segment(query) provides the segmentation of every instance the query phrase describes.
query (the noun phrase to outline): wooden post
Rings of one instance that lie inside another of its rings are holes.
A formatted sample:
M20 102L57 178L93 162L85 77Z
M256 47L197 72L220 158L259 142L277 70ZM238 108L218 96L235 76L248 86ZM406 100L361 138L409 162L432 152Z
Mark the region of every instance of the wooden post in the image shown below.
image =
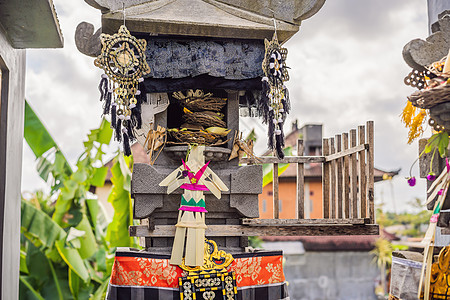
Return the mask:
M323 218L330 218L330 198L329 200L330 194L330 177L329 179L330 173L330 163L328 162L324 162L323 164L323 168L322 172L323 174L322 178L323 200ZM329 155L329 140L327 139L323 139L322 146L323 156L325 156Z
M369 214L371 225L375 223L374 198L374 121L368 121L366 125L367 135L367 139L369 146L367 152L367 161L368 167L367 178L368 192L369 210Z
M345 218L350 218L350 182L349 167L350 163L349 160L349 156L345 156L343 159L344 166L343 171L343 192ZM349 147L348 138L349 140L348 133L343 133L343 150L347 150Z
M278 163L274 163L273 166L273 199L274 215L274 219L279 219L279 189L278 170Z
M360 218L366 218L367 214L367 205L366 188L367 190L366 181L366 169L365 171L366 164L365 151L360 151L359 154L359 190L361 202ZM360 145L365 144L365 126L358 126L359 143Z
M329 163L331 163L330 174L331 172L330 179L330 190L331 198L330 196L331 212L331 218L336 218L336 160L333 160ZM335 154L335 141L334 137L329 139L330 149L330 154Z
M297 166L297 213L298 211L297 218L300 219L304 219L304 164L302 163L298 163ZM304 148L303 140L299 139L298 138L297 145L297 156L303 156Z
M341 219L342 217L343 219L343 179L342 175L343 171L342 165L343 159L339 157L336 161L336 168L337 190L336 192L337 196L337 218ZM335 136L336 146L336 152L338 153L342 151L342 142L341 135L337 135Z
M351 196L352 214L352 218L358 218L357 191L357 154L355 153L350 155L350 162L351 166L350 171L351 174L350 178ZM350 147L355 147L356 145L356 129L352 129L351 131L350 129Z

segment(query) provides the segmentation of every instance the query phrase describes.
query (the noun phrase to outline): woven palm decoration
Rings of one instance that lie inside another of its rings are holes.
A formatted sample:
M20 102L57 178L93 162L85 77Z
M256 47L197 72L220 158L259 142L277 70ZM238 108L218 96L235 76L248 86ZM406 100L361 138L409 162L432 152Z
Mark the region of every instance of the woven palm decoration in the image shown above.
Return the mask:
M276 155L280 159L284 158L283 147L284 149L284 140L283 125L290 109L289 94L284 82L289 80L289 77L286 64L287 49L281 47L278 41L276 31L271 41L265 40L265 56L262 65L263 70L265 75L262 79L262 96L258 108L259 115L263 117L263 123L268 124L268 146Z
M111 35L105 34L101 34L102 51L100 55L95 59L94 64L106 72L102 74L99 88L101 95L100 100L104 102L103 107L103 115L111 114L111 125L115 132L115 139L123 144L124 154L128 156L131 155L130 142L135 140L133 129L140 129L142 124L141 115L141 103L146 100L146 92L143 84L144 80L143 76L149 73L150 69L146 61L145 51L146 47L146 40L142 39L137 39L131 34L123 24L119 29L118 33Z

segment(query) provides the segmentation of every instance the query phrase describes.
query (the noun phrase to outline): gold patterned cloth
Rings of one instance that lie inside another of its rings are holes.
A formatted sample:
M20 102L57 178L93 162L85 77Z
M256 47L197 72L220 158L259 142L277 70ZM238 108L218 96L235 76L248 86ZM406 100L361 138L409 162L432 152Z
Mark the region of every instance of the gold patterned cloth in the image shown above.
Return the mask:
M123 252L117 251L110 281L111 284L125 286L154 286L161 287L178 288L178 277L186 276L187 272L183 271L180 267L169 264L169 257L164 255L156 255L139 252ZM236 283L238 287L281 283L285 281L282 264L283 255L281 251L272 251L268 252L246 253L233 255L235 259L228 268L227 271L234 271L236 275Z
M116 254L108 290L107 300L132 300L162 299L166 300L179 299L178 278L187 276L188 272L183 270L178 266L170 265L168 255L158 255L128 250L124 251L118 250ZM236 299L257 300L264 299L268 300L289 299L282 264L283 257L281 251L271 251L269 252L245 253L233 255L234 259L226 271L235 272L238 294Z

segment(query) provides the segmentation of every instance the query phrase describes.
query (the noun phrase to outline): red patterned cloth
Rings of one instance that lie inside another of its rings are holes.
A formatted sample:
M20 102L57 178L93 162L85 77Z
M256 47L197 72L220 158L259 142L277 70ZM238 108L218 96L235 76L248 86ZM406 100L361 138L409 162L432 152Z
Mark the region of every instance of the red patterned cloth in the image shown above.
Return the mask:
M187 275L187 273L177 266L169 265L169 256L156 255L140 252L123 252L117 251L110 281L111 284L121 286L150 286L157 287L178 288L178 277ZM227 271L234 271L236 276L236 284L238 288L248 286L264 285L278 283L283 283L285 280L282 264L282 254L279 250L275 252L262 252L238 254L234 255L234 260Z

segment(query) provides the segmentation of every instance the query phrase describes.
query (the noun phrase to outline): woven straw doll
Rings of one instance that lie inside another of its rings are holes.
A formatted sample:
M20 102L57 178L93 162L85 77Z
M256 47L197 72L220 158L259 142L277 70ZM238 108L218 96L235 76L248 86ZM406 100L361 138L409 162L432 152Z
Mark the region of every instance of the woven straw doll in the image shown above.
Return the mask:
M203 266L205 231L206 227L205 220L205 199L203 191L209 191L220 200L221 192L229 190L222 181L208 166L209 162L205 164L204 153L204 146L192 146L188 156L187 162L183 161L182 165L166 177L159 185L168 187L167 194L169 194L179 187L184 190L181 199L181 206L179 209L178 221L176 225L176 230L170 263L174 265L182 265L183 253L185 251L185 265L190 266Z

